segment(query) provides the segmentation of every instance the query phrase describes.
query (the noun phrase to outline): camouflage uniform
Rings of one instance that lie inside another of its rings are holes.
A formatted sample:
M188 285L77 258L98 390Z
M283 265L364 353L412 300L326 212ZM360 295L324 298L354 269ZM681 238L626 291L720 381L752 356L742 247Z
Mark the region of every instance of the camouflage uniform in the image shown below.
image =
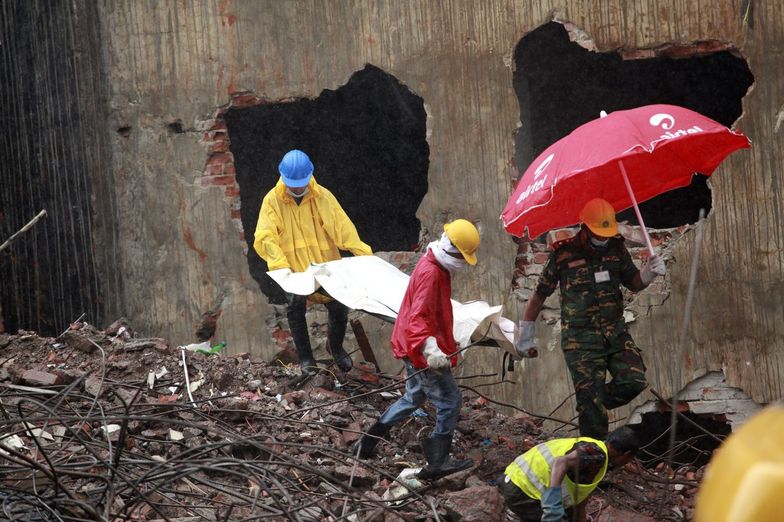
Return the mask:
M562 348L575 386L580 435L605 440L608 430L607 409L612 409L628 403L646 387L645 369L640 352L627 330L623 315L623 298L620 285L629 286L638 272L622 239L618 237L611 238L604 248L591 247L588 231L584 226L576 236L554 244L554 249L539 279L536 291L541 297L548 297L560 286L562 333ZM605 383L607 370L612 377L611 382Z

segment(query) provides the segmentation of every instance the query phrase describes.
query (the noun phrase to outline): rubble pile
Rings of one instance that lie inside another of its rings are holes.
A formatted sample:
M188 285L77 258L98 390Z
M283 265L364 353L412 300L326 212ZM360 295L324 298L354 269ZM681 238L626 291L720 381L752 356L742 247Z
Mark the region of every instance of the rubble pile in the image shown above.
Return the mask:
M512 520L495 485L507 464L529 448L555 435L542 430L542 419L521 413L509 417L500 413L488 399L465 388L464 405L452 452L473 459L475 467L432 483L417 481L409 472L425 463L419 442L432 431L432 411L425 409L394 428L389 440L379 444L377 456L364 462L353 457L349 447L399 394L402 378L375 373L361 362L346 376L329 367L314 376L302 375L295 366L260 360L246 355L210 355L173 346L163 339L138 337L122 319L105 330L77 322L58 338L41 337L34 333L0 334L0 520L154 520L187 521L264 520L400 521L451 520L475 521ZM588 511L594 521L689 519L700 471L647 470L632 464L611 474L589 502Z

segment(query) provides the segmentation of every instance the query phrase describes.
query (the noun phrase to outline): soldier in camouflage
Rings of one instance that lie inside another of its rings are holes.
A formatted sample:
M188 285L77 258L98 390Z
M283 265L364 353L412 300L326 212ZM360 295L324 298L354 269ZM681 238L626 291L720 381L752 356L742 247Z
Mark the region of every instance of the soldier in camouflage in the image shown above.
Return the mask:
M553 244L553 251L540 277L535 291L529 300L520 325L520 336L515 346L521 356L534 346L534 324L547 298L559 287L561 302L562 346L575 388L580 435L603 440L608 434L608 410L627 404L646 388L645 367L639 349L628 332L623 316L624 307L620 284L635 292L643 290L659 275L665 275L665 264L659 256L653 256L638 270L618 233L614 209L606 200L595 199L588 202L580 213L582 227L576 236ZM613 379L605 383L608 370Z

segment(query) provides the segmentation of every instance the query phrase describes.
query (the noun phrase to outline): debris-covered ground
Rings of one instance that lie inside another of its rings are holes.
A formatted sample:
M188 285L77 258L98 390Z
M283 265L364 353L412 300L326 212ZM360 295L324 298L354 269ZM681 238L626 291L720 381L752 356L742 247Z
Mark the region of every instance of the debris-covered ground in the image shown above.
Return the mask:
M541 429L541 419L523 413L505 417L488 399L467 389L453 453L473 459L475 467L411 492L394 481L402 470L424 464L419 442L432 428L432 411L427 410L396 427L372 460L359 461L347 449L397 395L402 378L375 374L360 363L346 376L329 367L314 377L304 378L296 367L267 362L245 355L221 356L184 351L162 339L137 337L121 319L104 331L80 322L56 339L25 332L0 337L0 520L154 520L189 521L262 520L397 521L453 520L474 521L513 520L495 486L506 465L530 447L553 436ZM701 469L684 469L677 472L651 471L634 464L609 474L587 506L593 521L650 520L689 520Z

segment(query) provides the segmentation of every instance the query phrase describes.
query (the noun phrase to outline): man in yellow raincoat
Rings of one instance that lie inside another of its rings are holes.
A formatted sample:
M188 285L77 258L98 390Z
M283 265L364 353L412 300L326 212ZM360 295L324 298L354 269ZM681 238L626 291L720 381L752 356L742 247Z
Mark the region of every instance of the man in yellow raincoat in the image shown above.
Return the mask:
M267 193L263 199L254 238L254 248L261 258L266 261L269 270L289 268L292 272L304 272L311 263L321 263L339 259L341 250L348 251L355 255L372 255L370 246L361 241L354 225L331 192L318 184L313 176L314 167L306 153L295 149L285 154L278 167L281 177L274 188ZM302 370L311 374L318 370L313 357L305 315L307 298L325 303L328 310L328 347L341 371L349 371L353 365L351 358L342 347L347 325L348 310L345 305L320 293L304 296L287 293L287 318Z

